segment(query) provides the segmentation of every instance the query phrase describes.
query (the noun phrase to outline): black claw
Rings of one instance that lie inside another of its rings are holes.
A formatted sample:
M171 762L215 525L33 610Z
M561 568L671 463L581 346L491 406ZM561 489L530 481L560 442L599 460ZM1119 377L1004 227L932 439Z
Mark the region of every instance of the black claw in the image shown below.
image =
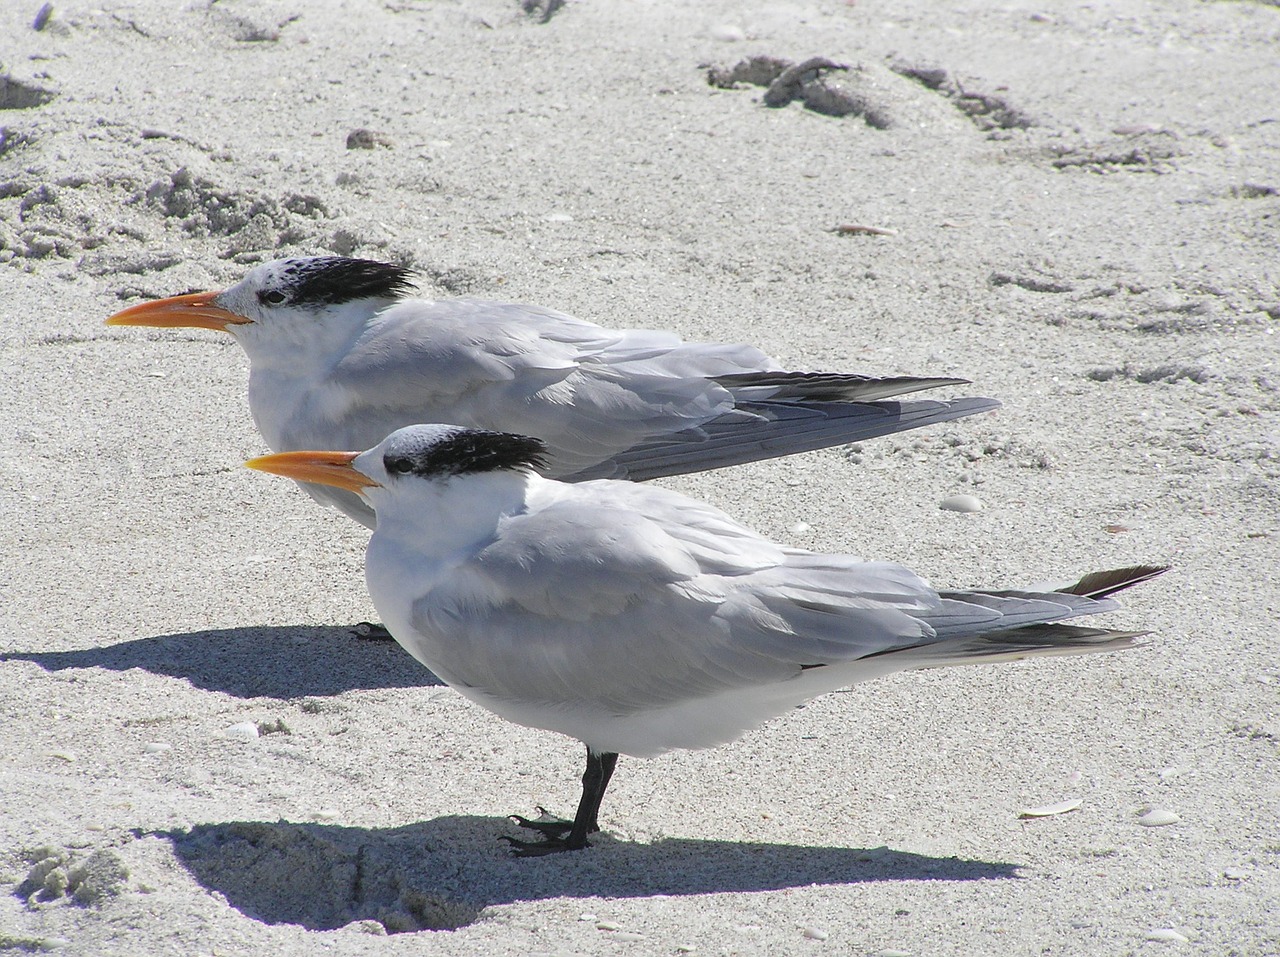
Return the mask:
M583 790L575 818L572 822L550 815L545 808L538 807L540 817L531 819L511 814L511 819L520 827L539 832L545 838L540 841L525 841L507 836L500 837L508 843L514 855L518 857L535 857L567 851L578 850L591 846L586 835L599 831L597 816L601 801L617 761L617 754L612 752L594 752L588 746L586 768L582 777Z
M584 849L592 845L584 839L581 843L574 842L568 839L552 838L541 841L525 841L505 835L499 838L508 843L514 857L539 857L557 853Z
M573 822L549 814L545 808L538 807L539 817L534 820L514 813L508 817L522 828L537 831L549 839L555 839L562 838L572 830Z
M363 621L358 623L349 630L350 634L359 640L368 641L394 641L394 637L384 625L377 623Z

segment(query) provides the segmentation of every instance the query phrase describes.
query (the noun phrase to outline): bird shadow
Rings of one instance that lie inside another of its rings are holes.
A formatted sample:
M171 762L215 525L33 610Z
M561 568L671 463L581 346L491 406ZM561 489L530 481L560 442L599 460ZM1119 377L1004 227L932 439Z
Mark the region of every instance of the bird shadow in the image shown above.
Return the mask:
M287 699L309 696L326 697L357 689L409 688L444 684L392 641L362 641L354 637L358 628L299 626L259 626L164 635L122 642L109 646L69 651L17 651L0 654L0 662L29 661L49 671L94 668L121 671L137 668L159 675L185 679L198 688L223 692L239 698L268 697Z
M226 822L137 834L171 840L178 859L199 884L222 895L235 909L267 924L296 924L314 930L329 930L358 921L376 921L375 933L456 929L475 922L487 906L556 898L628 898L758 892L810 886L896 881L973 881L1017 878L1015 864L913 854L884 847L867 849L667 838L647 844L623 842L598 834L590 850L539 858L514 858L495 837L504 830L515 833L510 821L480 816L445 816L397 828L366 828L314 823Z

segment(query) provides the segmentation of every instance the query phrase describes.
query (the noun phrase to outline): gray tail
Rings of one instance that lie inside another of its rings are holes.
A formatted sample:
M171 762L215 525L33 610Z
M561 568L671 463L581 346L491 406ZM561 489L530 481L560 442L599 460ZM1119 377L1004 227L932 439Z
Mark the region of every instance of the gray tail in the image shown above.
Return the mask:
M1026 626L1012 630L947 640L887 654L895 655L904 669L919 669L1020 660L1024 658L1088 654L1122 650L1140 646L1137 639L1149 633L1141 631L1120 631L1052 623Z
M731 374L713 377L714 381L726 388L740 401L859 402L867 402L890 398L939 387L970 384L968 380L955 378L905 376L880 378L849 374L814 372L790 372L780 371Z
M1152 579L1168 571L1169 566L1151 565L1137 565L1114 570L1085 574L1077 583L1056 590L1060 593L1078 595L1096 599L1102 598L1135 585Z
M851 443L943 422L999 408L1000 402L987 398L965 398L950 400L847 402L741 401L735 410L706 424L633 447L591 469L561 478L570 482L593 478L623 478L639 481L730 466Z
M935 628L938 640L908 648L883 652L887 656L894 656L903 668L910 669L1017 660L1035 656L1090 654L1133 648L1147 631L1119 631L1058 623L1062 620L1114 610L1119 606L1108 596L1164 573L1169 566L1140 565L1083 575L1075 584L1050 592L1010 590L996 591L939 592L942 600L940 607L922 618Z

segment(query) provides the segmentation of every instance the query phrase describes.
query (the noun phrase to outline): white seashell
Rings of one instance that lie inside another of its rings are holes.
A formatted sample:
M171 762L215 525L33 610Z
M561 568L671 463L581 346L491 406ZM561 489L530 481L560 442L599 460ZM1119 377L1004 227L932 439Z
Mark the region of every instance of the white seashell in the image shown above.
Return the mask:
M146 742L142 748L143 752L147 754L154 754L166 751L171 750L172 745L165 742Z
M247 741L259 738L259 730L255 722L246 721L234 724L224 729L223 733L226 737Z
M967 513L980 511L984 507L981 501L973 495L965 494L956 494L943 499L939 504L939 508L943 510Z
M1079 808L1083 804L1081 799L1063 801L1053 804L1022 809L1018 813L1018 818L1034 818L1052 816L1070 812Z
M1166 942L1189 942L1189 938L1174 930L1167 928L1150 930L1146 936L1146 940Z
M813 927L806 927L802 933L804 938L820 941L826 941L829 937L829 933L821 928Z
M1153 808L1142 814L1138 819L1138 824L1145 827L1160 827L1175 824L1181 821L1180 816L1174 812L1161 808Z

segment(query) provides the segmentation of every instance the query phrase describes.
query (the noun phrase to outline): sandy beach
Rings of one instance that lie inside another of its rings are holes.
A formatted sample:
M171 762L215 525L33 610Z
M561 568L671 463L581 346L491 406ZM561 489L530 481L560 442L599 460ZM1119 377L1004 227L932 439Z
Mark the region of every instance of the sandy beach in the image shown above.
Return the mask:
M0 6L0 535L0 952L93 955L529 954L864 955L1274 954L1280 951L1280 341L1280 6L1261 2L931 3L518 0L7 2ZM254 264L292 254L358 255L412 266L422 294L539 303L608 326L670 329L691 340L749 341L793 368L971 379L945 394L996 397L1004 408L925 430L659 483L709 501L779 542L907 564L938 586L1014 587L1142 562L1172 565L1100 624L1152 633L1134 652L902 674L821 698L726 747L620 762L592 849L533 861L510 857L511 813L572 812L581 771L578 742L509 724L462 699L392 643L361 640L358 623L377 619L362 578L365 529L241 463L266 451L245 403L246 357L226 334L105 328L105 318L134 301L229 286ZM817 56L828 66L792 81L781 72ZM981 501L974 513L938 507L956 493Z

